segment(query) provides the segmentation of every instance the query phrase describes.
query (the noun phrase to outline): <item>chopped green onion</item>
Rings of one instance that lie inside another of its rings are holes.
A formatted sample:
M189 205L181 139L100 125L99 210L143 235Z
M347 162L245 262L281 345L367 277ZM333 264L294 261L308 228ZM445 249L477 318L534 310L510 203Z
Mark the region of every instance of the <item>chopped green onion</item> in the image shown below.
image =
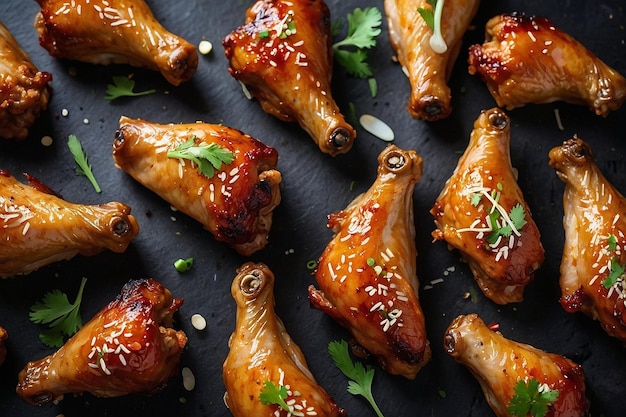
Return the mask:
M177 271L180 272L185 272L189 270L193 264L194 259L193 258L189 258L185 259L180 258L174 262L174 266Z

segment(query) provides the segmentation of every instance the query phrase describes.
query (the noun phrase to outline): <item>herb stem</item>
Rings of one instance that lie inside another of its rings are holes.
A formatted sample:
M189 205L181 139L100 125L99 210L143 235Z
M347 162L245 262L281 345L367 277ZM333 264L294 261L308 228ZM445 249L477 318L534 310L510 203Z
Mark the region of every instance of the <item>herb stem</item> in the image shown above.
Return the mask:
M434 52L441 54L445 53L447 50L447 45L442 35L441 30L441 21L444 3L445 3L445 0L438 0L435 6L434 17L434 28L432 36L430 38L429 43Z

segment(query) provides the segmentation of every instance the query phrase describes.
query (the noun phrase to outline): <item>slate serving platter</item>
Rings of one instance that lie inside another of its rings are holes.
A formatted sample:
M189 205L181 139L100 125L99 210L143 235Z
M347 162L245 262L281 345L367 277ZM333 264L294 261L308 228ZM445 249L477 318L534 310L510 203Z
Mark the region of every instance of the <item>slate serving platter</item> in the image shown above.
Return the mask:
M32 23L39 7L35 1L3 0L0 4L0 17L40 69L53 73L51 103L23 142L0 141L0 168L34 175L69 201L91 204L117 200L130 204L142 230L124 254L104 253L54 264L29 275L0 281L0 323L9 333L7 361L0 369L0 416L230 416L223 402L222 363L228 352L227 342L235 324L235 305L229 290L236 269L248 260L264 262L275 272L277 310L294 340L300 345L316 378L351 416L374 416L364 399L346 393L347 380L332 363L326 348L330 340L349 339L349 334L324 314L309 307L306 288L315 281L306 263L317 258L333 235L326 227L326 215L341 209L370 186L376 174L376 157L387 144L358 127L358 139L348 155L325 156L298 126L284 123L264 113L257 102L246 100L238 83L229 75L220 39L243 22L248 1L152 0L148 3L163 25L196 45L205 38L215 45L212 54L201 56L198 71L190 82L175 88L156 73L120 65L105 67L53 59L39 45ZM374 395L386 416L493 416L475 379L442 350L442 333L457 315L477 312L487 323L496 322L504 336L564 355L583 365L593 416L623 416L621 401L626 393L626 361L621 343L603 333L599 324L580 314L565 314L559 303L559 266L564 242L562 196L564 185L548 165L548 150L576 134L589 143L604 174L621 190L626 192L625 159L626 107L602 119L585 108L561 103L534 105L508 112L512 122L512 161L519 171L519 182L542 234L547 259L528 288L523 303L498 307L480 293L467 266L441 242L432 243L433 220L428 212L467 144L472 125L481 110L496 106L483 82L467 73L467 45L484 41L484 23L496 13L517 11L546 16L621 73L626 75L626 17L622 0L514 1L483 1L451 76L454 111L448 119L434 123L412 120L405 109L410 88L388 42L386 20L370 59L378 84L378 96L371 98L367 81L349 77L339 66L334 69L333 94L345 113L353 102L357 114L372 113L394 128L397 146L416 149L424 159L424 174L414 193L419 292L434 355L414 381L387 375L375 364ZM59 288L74 297L82 277L88 277L81 313L85 322L117 295L128 279L154 277L185 301L174 323L190 337L181 365L189 367L197 377L194 391L184 390L181 376L172 379L165 391L150 397L135 395L111 399L69 395L58 404L40 408L25 403L14 393L18 373L26 363L54 352L37 339L41 328L28 320L29 307L49 291ZM247 259L217 241L195 221L178 212L114 166L110 148L121 114L162 123L203 121L222 124L240 129L279 150L282 202L275 212L268 246ZM156 88L156 95L105 102L105 87L113 76L133 73L139 90ZM66 142L69 133L79 136L103 190L97 195L85 177L77 176ZM376 6L383 10L382 1L334 1L328 1L333 21L344 17L356 7ZM194 257L193 268L182 275L171 264L179 258ZM198 312L209 321L205 331L194 330L189 319ZM52 146L43 146L40 139L47 134L53 138ZM557 128L554 110L559 110L564 130ZM478 293L475 302L462 296L468 292ZM427 290L431 280L444 279Z

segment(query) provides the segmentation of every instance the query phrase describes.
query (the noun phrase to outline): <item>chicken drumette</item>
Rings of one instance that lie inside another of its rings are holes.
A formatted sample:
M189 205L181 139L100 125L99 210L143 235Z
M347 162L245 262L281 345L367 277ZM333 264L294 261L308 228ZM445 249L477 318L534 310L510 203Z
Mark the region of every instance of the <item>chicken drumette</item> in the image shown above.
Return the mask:
M163 388L169 379L177 373L180 358L187 341L185 333L172 329L172 317L182 304L182 299L173 298L169 290L153 279L131 281L123 287L119 296L105 307L55 353L40 360L28 363L18 376L17 395L35 405L42 405L58 399L68 393L89 392L98 397L116 397L132 393L153 393Z
M259 101L264 111L284 121L296 121L312 138L323 152L333 155L350 151L357 133L345 120L332 96L331 85L333 62L332 38L330 32L330 11L323 0L260 0L247 10L245 24L226 36L223 41L226 55L230 63L229 73L236 79L245 84L250 93Z
M419 285L416 272L416 260L415 231L413 211L413 191L422 174L422 158L413 151L405 151L390 145L378 157L378 174L374 183L367 192L358 197L344 210L329 216L328 227L334 231L335 235L319 259L319 265L315 273L319 289L309 286L309 298L313 307L322 310L351 332L357 343L374 356L387 372L413 379L421 368L430 358L430 348L425 329L425 321L417 293Z
M239 268L231 287L231 293L237 305L236 328L229 340L230 351L223 365L223 377L227 392L224 397L225 403L235 417L261 417L304 416L337 417L346 415L345 411L338 406L324 389L318 385L308 367L303 353L288 334L282 321L275 313L274 288L274 275L266 265L248 262ZM261 393L269 388L272 384L277 389L285 389L287 410L276 404L264 404L261 400Z
M624 269L626 265L626 253L623 249L626 245L626 201L623 196L604 176L596 164L589 145L579 138L573 138L550 150L550 165L555 169L558 176L566 184L563 199L564 212L563 223L565 230L565 241L560 269L561 303L564 309L569 312L581 311L594 319L598 319L606 332L626 345L626 282L624 275Z
M98 205L86 205L70 203L55 195L46 187L27 174L28 185L21 183L6 171L0 170L0 278L29 273L45 265L62 260L69 259L78 254L87 256L94 255L106 249L119 253L124 252L139 230L136 220L130 213L130 208L123 203L115 202Z

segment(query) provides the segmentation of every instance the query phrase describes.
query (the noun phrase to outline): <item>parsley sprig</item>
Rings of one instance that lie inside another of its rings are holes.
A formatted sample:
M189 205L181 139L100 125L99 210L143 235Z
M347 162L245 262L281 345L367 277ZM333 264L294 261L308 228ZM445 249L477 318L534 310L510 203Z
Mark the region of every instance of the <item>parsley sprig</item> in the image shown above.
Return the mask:
M91 166L79 140L75 135L71 134L68 138L68 147L73 156L75 161L77 165L76 172L77 174L86 176L89 180L97 193L101 193L101 189L91 169Z
M212 178L215 174L215 170L220 170L223 164L228 164L232 163L234 159L234 155L231 151L220 146L214 143L210 144L204 143L195 145L195 136L190 138L185 142L181 144L173 151L169 151L166 155L170 158L186 159L192 161L198 168L198 172L208 178Z
M69 303L68 299L66 294L57 289L45 294L41 301L37 302L31 307L29 315L31 321L38 324L47 324L49 328L38 335L40 339L46 346L60 348L64 342L64 336L70 337L78 331L82 326L82 321L79 310L82 298L83 292L87 279L83 278L80 285L79 290L74 303Z
M265 381L262 389L260 393L259 398L262 404L267 405L275 404L282 408L283 410L288 411L292 411L285 401L288 395L286 387L281 385L277 386L270 381Z
M381 32L382 16L380 10L376 7L366 7L365 9L357 8L347 15L348 25L348 29L346 37L342 40L335 42L333 45L334 56L338 63L346 69L349 74L359 78L366 78L374 76L367 60L368 55L367 50L376 46L376 38ZM337 30L337 25L334 25L334 30Z
M365 366L360 362L353 362L349 354L347 341L342 340L340 341L331 341L328 346L328 350L336 366L350 379L347 390L350 394L363 396L370 404L378 417L384 417L384 416L374 400L371 389L374 375L374 369Z
M442 54L447 51L447 46L441 32L441 19L445 0L427 0L427 3L432 7L428 9L420 8L416 9L433 32L428 42L435 53Z
M117 98L122 97L133 97L151 94L155 93L157 91L155 89L145 90L146 91L137 92L133 91L135 86L135 81L130 78L126 76L113 76L113 84L107 84L106 91L105 100L111 101Z
M503 188L502 184L498 183L497 190L494 190L489 194L485 191L473 193L470 198L470 203L474 206L478 206L484 196L492 204L487 219L491 232L487 235L486 239L488 243L492 244L496 242L500 236L505 237L509 237L514 231L519 231L527 222L525 218L526 213L523 206L519 203L512 207L506 216L502 215L506 212L499 202Z
M533 417L544 417L548 411L548 407L556 401L559 395L559 390L551 390L546 387L540 387L539 382L535 379L530 379L527 383L523 380L519 380L514 387L514 395L509 402L508 411L512 416L525 417L529 415Z

